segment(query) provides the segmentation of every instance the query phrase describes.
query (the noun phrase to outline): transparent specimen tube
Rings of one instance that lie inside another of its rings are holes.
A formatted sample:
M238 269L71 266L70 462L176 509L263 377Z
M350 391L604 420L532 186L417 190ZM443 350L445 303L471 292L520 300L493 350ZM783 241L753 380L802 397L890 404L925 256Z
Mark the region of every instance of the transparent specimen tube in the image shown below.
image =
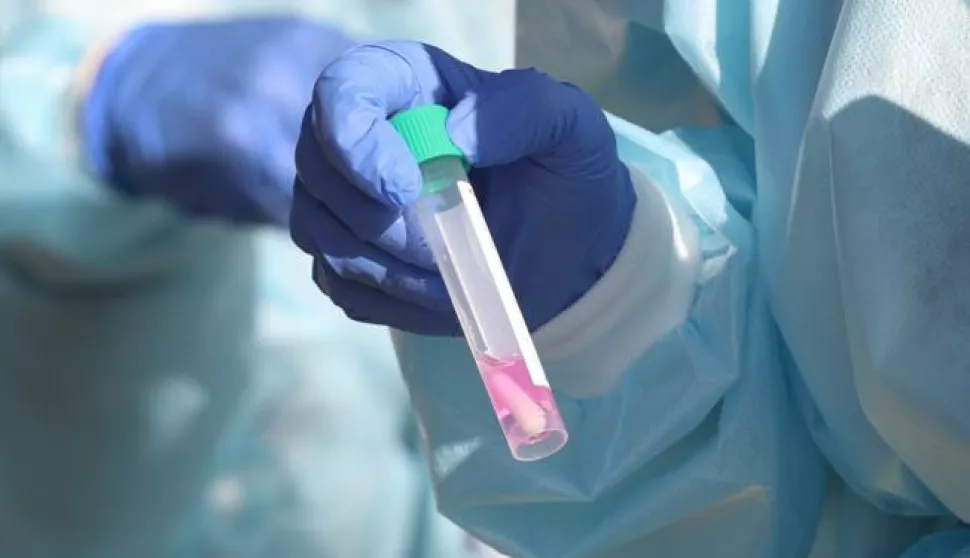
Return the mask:
M552 455L566 445L568 434L532 340L467 175L461 158L444 156L425 161L420 164L424 182L422 194L416 204L416 211L426 238L441 273L496 414L514 458L520 461L534 461Z

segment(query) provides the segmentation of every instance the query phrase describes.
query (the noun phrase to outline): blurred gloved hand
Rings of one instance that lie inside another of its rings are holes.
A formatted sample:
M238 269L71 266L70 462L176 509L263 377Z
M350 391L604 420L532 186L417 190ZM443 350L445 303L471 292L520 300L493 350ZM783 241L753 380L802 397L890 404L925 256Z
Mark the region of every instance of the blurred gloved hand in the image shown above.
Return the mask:
M433 47L405 41L358 46L341 56L322 72L303 123L296 156L298 176L290 225L294 241L314 258L314 281L353 319L428 335L450 335L458 333L457 319L410 206L420 192L421 174L413 156L386 120L396 112L433 102L453 109L448 120L448 133L473 166L470 176L530 329L541 327L583 295L607 270L626 239L636 199L626 167L618 159L615 138L601 109L582 91L531 69L493 73L478 70Z
M122 192L134 196L161 196L191 216L225 218L240 223L286 223L292 198L293 153L307 96L321 69L351 45L350 39L334 29L309 21L286 16L216 21L151 24L137 28L122 38L107 55L84 103L82 117L84 151L88 163L99 176Z

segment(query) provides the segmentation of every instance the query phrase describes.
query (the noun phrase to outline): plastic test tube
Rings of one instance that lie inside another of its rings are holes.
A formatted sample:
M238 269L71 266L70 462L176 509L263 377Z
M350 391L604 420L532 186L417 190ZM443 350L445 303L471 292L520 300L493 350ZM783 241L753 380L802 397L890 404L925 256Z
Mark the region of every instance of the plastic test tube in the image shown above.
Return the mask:
M441 274L499 422L514 458L520 461L534 461L553 455L567 443L568 435L531 337L466 172L466 164L460 151L451 141L446 130L447 109L437 105L428 105L400 113L390 120L417 159L422 173L423 187L415 208L424 234Z

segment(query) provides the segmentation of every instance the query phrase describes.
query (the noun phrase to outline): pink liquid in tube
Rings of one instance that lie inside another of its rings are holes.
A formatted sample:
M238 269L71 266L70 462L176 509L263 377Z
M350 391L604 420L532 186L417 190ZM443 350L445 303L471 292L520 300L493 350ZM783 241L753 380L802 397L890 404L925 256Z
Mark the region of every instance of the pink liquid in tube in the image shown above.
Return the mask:
M556 452L566 444L568 435L550 387L533 383L524 359L517 355L500 360L486 355L478 357L477 364L500 425L513 455L520 461L529 461L541 459Z

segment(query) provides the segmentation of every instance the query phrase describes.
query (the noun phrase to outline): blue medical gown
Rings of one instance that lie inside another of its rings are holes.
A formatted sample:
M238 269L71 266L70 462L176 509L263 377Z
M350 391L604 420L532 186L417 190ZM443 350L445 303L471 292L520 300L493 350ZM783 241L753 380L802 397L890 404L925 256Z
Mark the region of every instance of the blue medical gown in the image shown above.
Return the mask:
M580 82L614 112L621 154L637 176L639 218L618 263L596 289L536 336L573 436L568 447L549 461L512 463L462 344L395 333L395 345L427 447L439 506L448 516L516 557L949 557L970 546L966 531L945 528L968 515L966 382L966 295L956 287L966 252L959 226L967 205L959 187L967 164L963 69L966 3L946 1L669 0L665 2L557 0L536 11L539 0L518 3L516 47L540 49L537 65ZM400 399L393 381L380 384L387 398L341 408L370 385L342 385L386 368L385 346L356 327L311 313L314 297L291 281L305 276L302 259L283 266L277 238L247 239L210 225L187 226L156 205L119 206L65 162L58 109L59 81L28 72L13 74L30 97L3 94L3 217L0 221L4 274L3 355L41 373L7 378L18 390L4 391L5 493L18 497L0 525L22 556L59 555L40 525L53 525L91 548L98 532L129 557L133 541L110 529L119 522L144 540L194 551L213 539L245 549L278 536L320 546L327 537L292 537L308 524L346 533L347 504L378 493L400 502L364 532L380 532L394 512L420 499L410 458L359 459L381 443L355 445L332 430L308 428L339 416L385 417L394 424ZM505 34L465 2L433 13L434 0L401 5L376 0L360 3L381 12L381 30L345 13L347 28L364 34L414 36L434 42L484 66L504 65ZM270 533L246 528L270 507L244 506L227 521L209 508L237 510L241 484L290 511ZM18 48L66 69L72 56L57 32ZM174 465L195 487L143 482L148 474ZM322 470L328 446L320 438L347 444L346 460ZM429 14L448 19L438 37L416 33ZM159 329L137 346L115 340L149 325ZM179 362L184 344L209 347L197 363ZM60 352L28 343L52 343L50 332L71 331ZM139 510L137 494L166 498L165 508ZM105 371L95 381L67 383L80 369ZM50 482L48 492L26 491L22 478ZM68 487L74 502L97 500L103 507L64 507ZM199 486L212 495L208 507L191 505ZM86 488L67 483L70 476L101 479ZM194 510L194 521L174 521L174 509ZM668 37L674 49L658 48L650 33ZM214 482L191 467L221 472ZM276 442L252 445L253 431ZM226 364L242 366L245 374L224 374ZM337 346L374 356L366 362ZM371 414L337 413L359 405ZM390 438L388 425L368 440ZM240 357L233 344L261 357ZM367 556L347 546L341 556Z
M23 558L206 558L218 556L304 558L453 558L465 555L466 535L436 513L424 465L415 444L407 444L409 406L386 331L347 322L341 311L329 305L308 279L309 262L278 232L240 230L216 223L188 222L159 203L123 203L79 169L71 142L74 73L81 57L102 32L39 14L10 27L0 43L0 556Z
M631 237L610 273L588 295L537 334L539 349L563 406L572 440L562 453L546 461L524 465L512 463L461 343L395 333L396 348L429 446L439 504L446 515L510 554L523 557L734 556L936 556L968 545L965 532L946 528L970 519L970 323L970 189L970 112L966 103L970 6L962 0L906 1L695 0L571 2L520 3L517 35L530 53L517 53L519 63L533 63L579 81L635 123L614 119L621 154L639 177L641 198ZM665 35L696 78L666 83L651 65L668 63L637 38L651 32ZM698 257L693 298L674 320L669 303L677 268L692 250ZM683 210L700 237L694 245L658 225L656 205ZM718 100L717 110L701 119L692 104L705 90ZM655 114L669 109L682 110L684 127ZM643 262L666 263L668 276ZM659 135L645 130L674 127Z

